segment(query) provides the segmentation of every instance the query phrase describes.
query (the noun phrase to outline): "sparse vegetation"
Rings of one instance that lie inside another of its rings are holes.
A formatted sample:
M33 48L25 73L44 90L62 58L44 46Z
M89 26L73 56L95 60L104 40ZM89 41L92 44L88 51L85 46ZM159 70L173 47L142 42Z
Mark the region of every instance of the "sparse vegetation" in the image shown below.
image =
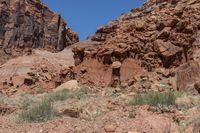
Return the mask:
M60 91L50 93L38 98L40 100L35 100L35 101L29 98L25 97L23 99L23 104L21 104L21 106L23 110L18 115L18 121L21 122L44 122L50 120L55 117L59 116L61 114L58 114L56 110L53 107L54 102L67 100L69 98L76 98L80 99L88 97L87 96L87 92L85 89L81 89L74 92L69 92L69 91L65 89Z
M49 98L49 101L55 102L56 101L63 101L67 99L72 97L72 93L71 95L70 92L67 90L66 89L59 91L50 93L45 96L48 100Z
M79 99L83 99L87 98L88 93L86 88L80 88L80 89L75 91L72 95L72 97Z
M27 110L23 110L18 116L19 123L20 122L44 122L49 120L57 116L58 116L58 114L53 108L52 102L48 99L44 99L36 105L32 106Z
M191 125L193 125L195 129L196 127L198 129L200 126L200 114L199 114L194 117L190 119L185 123L183 124L180 130L182 132L188 127ZM195 133L196 133L196 132L195 131Z
M38 86L36 89L36 94L41 94L45 92L43 87L42 86Z
M135 96L129 100L129 104L132 105L145 105L145 104L153 106L164 105L168 106L171 105L175 105L175 102L176 98L180 96L180 93L176 92L164 92L166 93L158 92L154 92L150 91L145 94L143 94Z

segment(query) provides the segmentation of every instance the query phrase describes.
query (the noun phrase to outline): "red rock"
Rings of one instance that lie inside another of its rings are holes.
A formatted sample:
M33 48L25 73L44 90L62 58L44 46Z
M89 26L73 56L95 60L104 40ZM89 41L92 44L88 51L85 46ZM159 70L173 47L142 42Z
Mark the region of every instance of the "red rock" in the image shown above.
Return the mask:
M145 28L145 21L143 20L138 20L136 21L135 22L135 26L136 30L141 31L143 31Z
M78 110L72 109L66 109L62 111L63 114L68 116L71 117L78 118L80 116L80 112Z
M154 42L155 48L163 58L162 57L163 65L166 67L168 67L172 65L173 63L174 62L172 61L179 60L182 58L182 48L178 47L174 45L169 42L164 42L161 40L157 40Z
M112 68L120 68L121 66L121 62L117 61L112 63Z
M27 53L26 49L37 48L45 49L51 51L57 52L63 50L67 46L72 44L78 41L78 36L68 28L66 24L60 15L56 14L51 11L44 5L38 0L19 0L11 1L7 0L0 3L1 8L0 11L0 22L1 26L0 31L0 38L1 46L0 48L1 60L6 61L7 59L1 57L6 56L10 58L17 55L21 55Z
M198 82L200 81L196 82L194 86L195 86L196 91L200 94L200 82Z
M168 38L170 34L171 27L165 27L160 33L158 36L158 39L163 39L168 40Z
M116 128L116 126L112 125L108 125L104 126L105 133L106 132L115 132Z
M191 61L189 62L184 64L180 66L177 70L177 86L178 90L183 91L192 91L190 90L194 88L192 87L191 89L191 84L193 87L195 83L197 83L198 83L197 81L199 80L200 76L200 67L198 63L199 62ZM197 84L196 85L197 89L198 88Z

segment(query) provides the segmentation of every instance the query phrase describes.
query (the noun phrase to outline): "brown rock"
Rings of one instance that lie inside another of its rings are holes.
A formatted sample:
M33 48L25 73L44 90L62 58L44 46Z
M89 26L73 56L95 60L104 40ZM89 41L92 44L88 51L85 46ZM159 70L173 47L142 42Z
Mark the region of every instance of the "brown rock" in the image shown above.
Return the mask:
M145 21L141 20L137 20L136 22L135 20L135 26L136 30L141 31L143 31L145 28Z
M0 2L1 9L0 10L0 38L1 46L0 48L1 52L0 53L10 57L23 54L23 52L29 52L25 49L38 48L44 49L56 52L64 49L68 45L70 45L78 41L78 36L67 27L66 29L66 24L60 15L56 14L51 11L44 5L39 0L35 1L31 0L21 0L9 1ZM1 54L1 60L5 60ZM8 51L11 51L8 56Z
M175 14L178 15L182 15L183 12L185 7L187 6L184 4L179 4L175 7L174 11L175 9Z
M64 89L69 90L76 90L80 87L78 87L78 83L77 80L72 80L68 81L62 84L53 90L53 91L57 91L66 90Z
M112 125L108 125L104 126L105 133L106 132L115 132L116 130L116 126Z
M121 62L117 61L112 63L112 68L120 68L121 66Z
M197 81L199 80L200 76L200 67L198 63L199 62L191 61L182 65L178 68L176 74L177 72L177 86L178 90L183 91L189 91L194 88L193 87L191 89L191 85L192 86L196 83L198 83ZM198 88L198 84L196 84L196 88Z
M87 67L83 67L82 69L81 67L81 72L83 73L87 72Z
M24 77L25 78L24 76L15 76L13 77L12 78L12 82L14 86L20 86L24 84L24 79L25 81Z
M163 39L168 40L168 38L170 34L171 27L165 27L160 33L158 36L158 39Z
M166 67L168 67L172 65L175 60L180 60L181 57L182 59L182 48L178 47L174 45L169 42L164 42L161 40L157 40L154 42L155 48L163 58L162 61L163 61L163 65Z
M30 86L34 84L34 80L30 77L28 76L24 78L24 84L28 86Z
M8 115L16 111L17 111L18 108L14 107L15 106L11 107L13 106L9 106L3 105L5 106L0 106L0 115Z
M66 109L62 111L63 114L68 116L71 117L78 118L80 116L80 112L78 110L72 109Z
M177 98L175 102L176 104L177 105L181 105L179 106L184 105L185 105L189 106L193 104L193 102L191 98L185 97L179 97L181 98Z
M196 82L194 86L195 86L195 88L200 95L200 82Z

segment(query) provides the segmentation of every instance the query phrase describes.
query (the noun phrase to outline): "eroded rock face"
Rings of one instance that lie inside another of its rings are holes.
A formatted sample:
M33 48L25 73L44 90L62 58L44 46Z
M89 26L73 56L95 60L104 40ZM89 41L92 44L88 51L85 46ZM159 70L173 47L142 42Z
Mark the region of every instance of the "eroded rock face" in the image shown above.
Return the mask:
M117 19L111 22L107 25L99 28L94 35L90 36L87 41L80 46L74 47L75 61L78 68L81 65L87 61L85 60L92 59L97 60L102 65L111 68L112 64L117 61L121 62L123 67L119 77L122 79L121 76L126 72L130 71L130 76L138 76L138 73L132 74L133 69L129 70L131 67L129 66L138 66L140 67L138 70L140 74L142 69L146 71L151 72L158 68L171 69L173 70L181 65L190 61L194 59L194 51L199 49L199 36L200 2L199 0L149 0L139 8L134 9L127 13L121 16ZM131 65L125 61L130 58L136 61L135 63L131 62ZM87 71L83 75L87 75ZM108 73L104 71L106 74Z
M177 70L177 86L178 90L183 91L187 91L192 89L195 88L194 85L197 86L199 81L200 75L200 64L199 66L198 62L192 61L189 62L184 64L180 66Z
M60 15L56 14L49 10L47 6L42 4L39 0L0 0L0 46L1 62L6 61L8 57L20 55L24 52L26 53L25 49L34 48L39 48L55 52L63 50L67 45L70 45L78 41L78 36L67 27L66 24Z

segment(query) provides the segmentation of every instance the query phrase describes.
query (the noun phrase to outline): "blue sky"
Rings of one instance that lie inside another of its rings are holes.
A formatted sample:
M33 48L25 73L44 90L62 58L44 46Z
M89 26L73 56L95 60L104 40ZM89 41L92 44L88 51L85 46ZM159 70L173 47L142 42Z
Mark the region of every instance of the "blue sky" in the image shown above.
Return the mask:
M72 30L78 33L80 40L84 40L87 37L95 32L98 27L106 24L110 21L115 19L123 13L130 11L133 8L140 6L144 1L145 0L42 0L42 2L46 4L51 10L60 14L64 19Z

